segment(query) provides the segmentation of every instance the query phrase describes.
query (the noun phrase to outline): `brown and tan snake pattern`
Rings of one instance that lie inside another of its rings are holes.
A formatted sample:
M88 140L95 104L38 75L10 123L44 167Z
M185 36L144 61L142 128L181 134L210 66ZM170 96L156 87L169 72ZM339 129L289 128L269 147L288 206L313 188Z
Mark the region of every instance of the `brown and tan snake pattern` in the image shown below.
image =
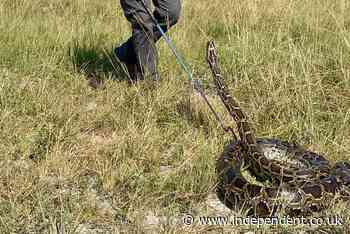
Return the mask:
M231 208L238 206L250 208L250 212L256 215L269 215L282 207L289 214L317 211L331 205L330 201L336 197L350 199L350 164L345 162L339 162L333 168L323 156L307 150L297 145L275 139L256 139L246 116L238 104L230 94L224 82L218 62L217 52L214 43L210 40L207 47L207 58L219 96L230 115L236 122L240 140L231 142L225 149L217 162L217 171L219 175L219 180L217 191L220 199ZM255 176L258 181L267 181L271 183L266 186L259 185L248 182L241 174L241 169L243 165Z

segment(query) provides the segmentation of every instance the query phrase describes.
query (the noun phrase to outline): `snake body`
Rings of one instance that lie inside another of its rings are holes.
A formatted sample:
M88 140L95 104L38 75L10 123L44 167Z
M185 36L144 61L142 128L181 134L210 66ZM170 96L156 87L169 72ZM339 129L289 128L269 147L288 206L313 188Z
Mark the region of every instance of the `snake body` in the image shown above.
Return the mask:
M217 189L219 197L228 207L232 208L237 205L247 205L254 214L267 215L274 213L277 209L283 207L286 212L291 214L317 211L327 207L335 196L348 200L350 196L350 164L345 162L339 162L333 168L326 158L321 155L307 150L297 145L275 139L256 139L253 131L246 116L235 99L230 94L224 82L218 62L217 52L214 43L210 40L207 47L207 58L220 99L237 125L240 140L234 141L227 145L224 151L218 160L216 169L220 178ZM269 181L270 185L264 186L251 183L242 176L241 170L244 163L250 173L254 175L258 181Z
M346 164L338 164L338 173L334 169L330 170L330 174L316 181L312 180L297 184L285 183L277 184L276 182L266 186L251 183L242 175L241 170L247 156L241 141L235 141L227 145L217 162L217 170L219 175L218 194L220 199L230 208L234 208L241 207L248 208L250 214L260 215L260 216L274 214L278 209L283 208L286 213L291 214L309 213L323 209L330 205L333 198L337 195L342 198L348 198L350 194L349 191L350 182L348 176L350 172L350 166ZM304 162L298 160L290 149L295 147L291 144L274 139L265 139L257 139L257 144L261 149L268 160L276 160L277 157L282 157L295 165L305 166ZM314 163L324 167L330 167L329 163L326 159L319 155L305 151L305 158L310 164ZM247 169L252 170L249 166Z

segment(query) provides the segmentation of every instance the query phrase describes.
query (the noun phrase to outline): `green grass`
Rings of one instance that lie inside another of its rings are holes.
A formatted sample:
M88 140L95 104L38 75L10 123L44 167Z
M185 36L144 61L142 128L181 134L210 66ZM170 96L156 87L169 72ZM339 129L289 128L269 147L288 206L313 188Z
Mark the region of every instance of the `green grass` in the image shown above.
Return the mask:
M145 233L222 232L221 227L170 225L157 226L151 231L142 226L147 211L166 216L180 216L184 213L207 214L206 197L213 189L216 179L214 168L215 160L231 136L224 135L203 101L197 95L189 93L187 78L162 40L158 45L162 80L157 88L147 81L130 88L119 70L111 64L110 50L130 36L130 28L125 20L118 1L66 0L49 1L45 0L2 0L0 7L0 233L65 233L76 233L88 224L93 228L112 232ZM191 66L195 76L207 83L211 81L209 69L204 58L206 41L211 38L215 39L225 77L233 93L253 122L258 136L267 136L296 141L314 151L322 153L333 162L337 160L349 160L350 150L350 27L349 4L346 0L306 1L277 0L259 1L195 1L184 0L181 21L168 33ZM349 205L341 204L319 215L341 215L346 221L343 227L337 227L337 234L349 229ZM86 72L91 68L105 80L103 89L91 89L86 79ZM217 97L209 96L224 119L229 120ZM233 229L243 231L254 227L225 227L226 232ZM283 233L288 233L292 226L276 227ZM165 174L159 169L166 166L173 169ZM274 227L264 227L260 231L270 233ZM300 225L301 230L311 229Z

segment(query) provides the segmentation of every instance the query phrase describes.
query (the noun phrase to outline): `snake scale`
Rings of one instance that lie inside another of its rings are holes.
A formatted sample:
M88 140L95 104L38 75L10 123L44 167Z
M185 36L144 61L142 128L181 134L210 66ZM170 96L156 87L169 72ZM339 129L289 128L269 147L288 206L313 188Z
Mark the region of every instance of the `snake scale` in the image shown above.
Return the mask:
M288 214L308 213L321 210L328 207L331 203L330 201L336 197L347 200L350 198L350 162L339 162L332 166L324 156L307 150L298 145L282 141L277 139L261 138L256 139L247 117L242 110L237 102L230 94L224 81L218 61L217 51L213 41L209 41L207 47L207 58L218 94L225 107L236 124L240 139L233 141L227 145L217 162L216 169L219 176L219 182L217 188L218 197L230 208L247 207L250 214L259 215L271 215L281 208ZM250 183L240 172L243 166L259 181L269 181L267 186Z

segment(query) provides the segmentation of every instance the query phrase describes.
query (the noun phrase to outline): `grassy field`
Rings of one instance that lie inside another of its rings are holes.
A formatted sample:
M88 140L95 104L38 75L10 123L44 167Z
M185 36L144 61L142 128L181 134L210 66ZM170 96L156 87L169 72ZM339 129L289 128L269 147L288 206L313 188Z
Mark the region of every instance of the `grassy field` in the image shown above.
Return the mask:
M110 50L130 36L130 29L117 0L100 1L88 0L1 0L0 8L0 233L245 233L258 230L257 226L184 225L175 218L189 212L196 216L216 214L208 202L216 182L215 160L231 136L224 134L203 102L195 93L189 91L186 76L162 40L158 45L162 80L156 88L149 80L130 87L123 77L122 72L111 63ZM209 68L204 58L206 41L212 38L216 41L225 77L232 91L254 124L258 136L293 140L314 151L322 153L333 162L337 160L350 160L350 142L350 2L343 0L306 1L298 0L228 0L207 0L197 1L183 0L183 9L180 22L168 33L191 66L195 77L212 87ZM340 215L345 221L342 227L300 226L295 227L285 225L260 227L258 233L295 233L295 229L302 230L328 229L338 233L350 232L349 205L339 204L317 216ZM86 74L92 70L105 80L101 88L95 89L89 87ZM210 99L221 114L229 119L216 96L210 94Z

